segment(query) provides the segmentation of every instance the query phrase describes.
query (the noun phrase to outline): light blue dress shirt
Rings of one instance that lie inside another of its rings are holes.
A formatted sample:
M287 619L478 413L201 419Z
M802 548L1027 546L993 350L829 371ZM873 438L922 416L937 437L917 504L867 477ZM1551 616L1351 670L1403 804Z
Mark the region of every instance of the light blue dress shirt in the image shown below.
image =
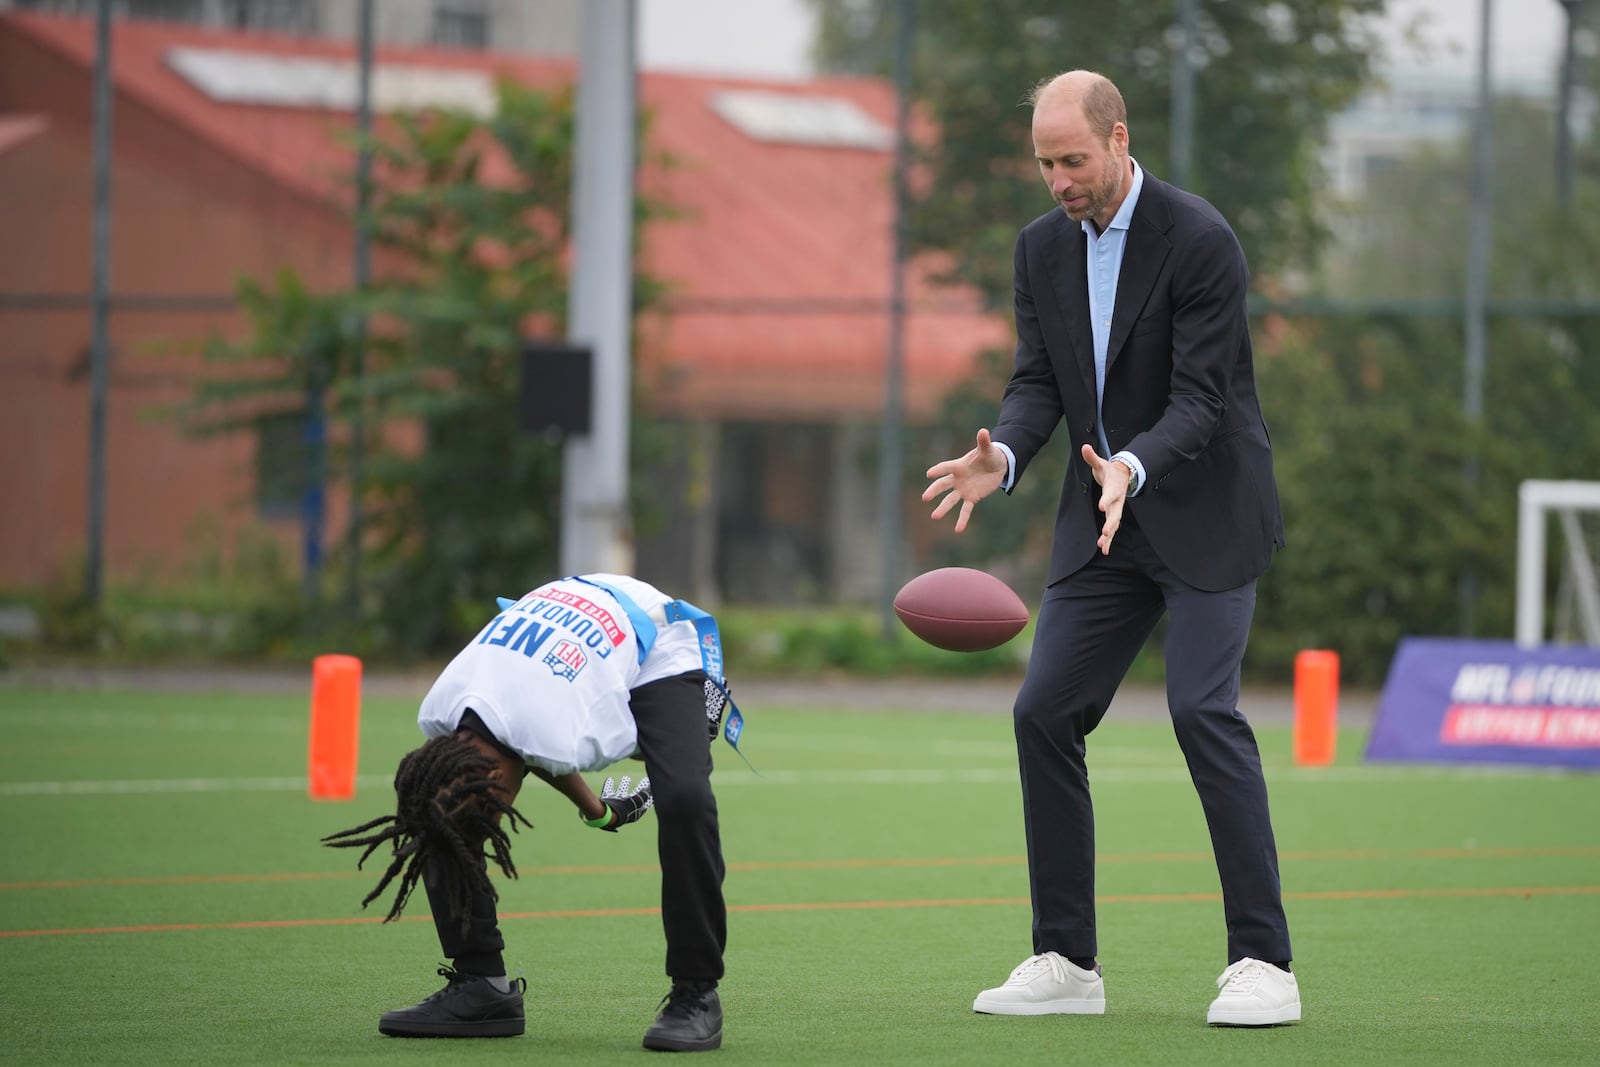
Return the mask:
M1090 218L1080 223L1086 237L1086 249L1089 311L1091 320L1096 387L1097 430L1102 457L1110 454L1109 446L1099 414L1103 395L1111 325L1120 270L1124 254L1129 225L1143 186L1144 172L1131 157L1134 175L1132 185L1114 217L1102 233ZM1145 472L1141 462L1131 452L1123 451L1110 458L1126 461L1133 471L1129 493L1135 496L1144 483ZM1015 478L1015 458L1008 446L995 442L1007 458L1007 474L1001 488L1010 490Z

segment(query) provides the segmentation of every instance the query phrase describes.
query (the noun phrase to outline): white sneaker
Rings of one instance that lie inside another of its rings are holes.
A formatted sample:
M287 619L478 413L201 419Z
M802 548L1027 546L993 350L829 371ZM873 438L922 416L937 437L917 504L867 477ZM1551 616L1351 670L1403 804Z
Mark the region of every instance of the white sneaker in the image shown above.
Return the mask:
M1207 1014L1207 1024L1233 1026L1267 1026L1296 1022L1301 1019L1301 1005L1296 977L1292 973L1258 960L1246 957L1230 965L1216 981L1221 993L1211 1004Z
M1001 1015L1105 1014L1105 998L1103 980L1098 970L1083 970L1055 952L1028 957L1015 968L1002 986L982 991L973 1002L973 1012Z

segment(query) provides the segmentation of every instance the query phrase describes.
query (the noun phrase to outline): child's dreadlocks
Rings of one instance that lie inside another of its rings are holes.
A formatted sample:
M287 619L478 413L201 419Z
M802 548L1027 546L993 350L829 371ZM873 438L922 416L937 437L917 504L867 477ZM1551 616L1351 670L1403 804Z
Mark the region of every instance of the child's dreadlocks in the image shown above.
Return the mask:
M383 893L398 874L401 882L384 922L398 920L416 883L430 867L453 911L461 916L463 933L470 924L472 891L481 891L498 900L498 895L488 877L485 850L508 877L517 877L511 857L509 836L497 817L504 814L513 831L519 821L531 829L531 824L501 796L489 774L495 762L467 740L447 735L430 740L401 759L394 781L398 811L320 839L331 848L365 847L357 868L384 842L393 841L393 858L376 887L362 901L363 909Z

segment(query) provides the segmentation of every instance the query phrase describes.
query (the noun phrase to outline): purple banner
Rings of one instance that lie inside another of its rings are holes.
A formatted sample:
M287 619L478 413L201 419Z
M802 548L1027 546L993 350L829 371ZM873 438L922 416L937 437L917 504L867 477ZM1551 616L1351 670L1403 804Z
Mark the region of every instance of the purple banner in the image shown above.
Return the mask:
M1600 770L1600 648L1552 646L1524 649L1509 641L1421 638L1402 639L1386 680L1365 755L1368 760L1528 764Z

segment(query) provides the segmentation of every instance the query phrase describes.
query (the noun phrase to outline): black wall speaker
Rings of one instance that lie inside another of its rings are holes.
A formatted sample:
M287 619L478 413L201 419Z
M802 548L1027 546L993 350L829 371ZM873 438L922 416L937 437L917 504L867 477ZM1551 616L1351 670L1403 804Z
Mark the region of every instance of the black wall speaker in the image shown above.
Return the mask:
M520 404L521 426L524 433L542 436L586 435L590 433L593 392L593 354L590 348L557 342L539 340L525 342L522 349Z

